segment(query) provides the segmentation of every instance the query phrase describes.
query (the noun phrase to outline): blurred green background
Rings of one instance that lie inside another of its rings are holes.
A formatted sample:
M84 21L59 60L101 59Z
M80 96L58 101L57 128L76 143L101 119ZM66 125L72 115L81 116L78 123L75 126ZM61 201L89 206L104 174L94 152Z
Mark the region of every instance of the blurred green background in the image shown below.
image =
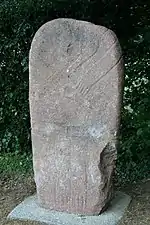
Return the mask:
M113 30L117 35L123 50L125 65L125 83L121 123L120 146L118 151L117 174L117 178L119 182L133 182L148 177L150 173L150 1L134 0L100 0L50 0L1 0L0 3L0 95L0 173L4 173L8 171L25 171L32 167L30 125L30 121L28 95L29 87L28 56L31 42L36 31L46 22L56 18L63 17L73 18L92 22L96 24L103 25Z

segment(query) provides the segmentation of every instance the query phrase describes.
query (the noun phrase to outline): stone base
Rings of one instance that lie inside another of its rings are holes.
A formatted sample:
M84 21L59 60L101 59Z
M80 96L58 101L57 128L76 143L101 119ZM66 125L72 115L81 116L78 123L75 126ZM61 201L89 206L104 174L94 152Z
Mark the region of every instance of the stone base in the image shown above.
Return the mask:
M83 225L81 224L88 225L117 225L119 221L122 217L130 202L131 198L127 195L121 192L117 192L115 198L112 200L111 205L105 212L98 216L81 216L73 214L70 214L62 212L50 211L46 209L39 207L36 196L32 196L28 198L20 204L8 215L8 219L30 220L45 223L48 225Z

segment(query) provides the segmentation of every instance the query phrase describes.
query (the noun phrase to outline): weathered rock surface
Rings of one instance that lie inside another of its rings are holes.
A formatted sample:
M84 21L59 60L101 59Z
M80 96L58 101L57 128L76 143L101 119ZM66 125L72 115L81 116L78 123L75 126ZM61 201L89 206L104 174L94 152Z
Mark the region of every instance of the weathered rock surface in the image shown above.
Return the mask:
M119 124L121 100L122 94L123 64L120 45L114 33L104 27L94 25L90 23L86 22L69 19L57 19L43 25L37 32L33 40L30 52L30 94L29 92L32 133L33 159L36 185L39 203L42 207L58 211L62 211L87 215L96 215L103 211L109 202L113 195L113 184L112 180L117 153L117 136Z

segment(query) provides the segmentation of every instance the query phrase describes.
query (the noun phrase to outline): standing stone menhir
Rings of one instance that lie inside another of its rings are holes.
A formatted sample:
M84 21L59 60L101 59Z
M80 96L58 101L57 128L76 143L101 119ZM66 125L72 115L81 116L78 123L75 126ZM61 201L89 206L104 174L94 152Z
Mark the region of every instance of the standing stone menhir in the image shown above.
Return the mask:
M29 79L29 93L32 135L33 161L38 202L39 206L50 211L70 213L87 216L98 215L106 210L114 195L113 188L113 177L117 152L117 139L119 126L122 92L123 70L123 65L121 49L116 35L109 29L86 22L69 19L57 19L43 25L37 32L33 40L30 52L29 67L30 76Z

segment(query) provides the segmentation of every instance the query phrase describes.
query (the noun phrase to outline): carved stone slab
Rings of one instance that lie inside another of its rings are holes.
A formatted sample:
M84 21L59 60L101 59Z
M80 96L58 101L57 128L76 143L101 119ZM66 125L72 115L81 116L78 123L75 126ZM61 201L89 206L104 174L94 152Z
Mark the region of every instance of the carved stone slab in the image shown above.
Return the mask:
M90 23L71 19L57 19L43 25L36 33L31 46L29 67L30 73L29 81L30 83L30 91L29 95L32 132L33 160L38 199L40 206L51 210L62 211L86 215L96 215L103 211L107 206L113 195L113 185L112 180L117 153L117 136L119 123L122 92L123 68L121 49L116 36L112 31L104 27L95 25Z

